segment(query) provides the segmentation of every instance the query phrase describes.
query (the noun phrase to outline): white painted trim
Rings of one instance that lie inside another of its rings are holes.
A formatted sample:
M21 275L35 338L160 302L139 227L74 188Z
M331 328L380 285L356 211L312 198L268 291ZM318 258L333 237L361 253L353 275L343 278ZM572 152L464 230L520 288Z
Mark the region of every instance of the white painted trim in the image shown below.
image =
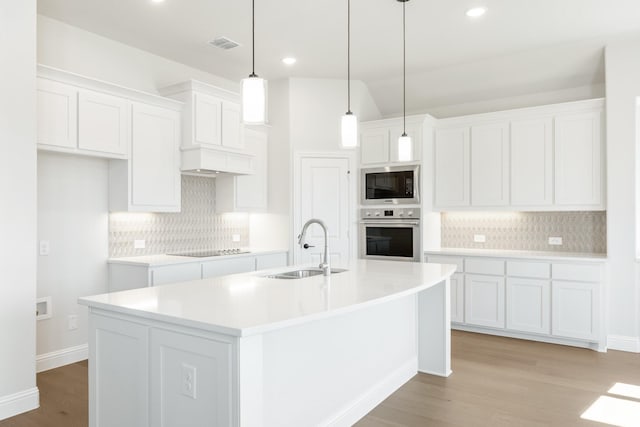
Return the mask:
M357 398L352 401L340 412L331 418L320 424L321 425L335 427L348 427L354 424L417 374L417 357L410 360Z
M37 387L35 387L11 395L0 397L0 420L6 419L25 412L39 408L39 391Z
M613 335L609 335L607 338L607 345L608 349L613 350L623 351L636 353L640 353L640 338L636 337Z
M64 349L36 356L36 371L38 373L88 359L88 344L85 344L77 346Z

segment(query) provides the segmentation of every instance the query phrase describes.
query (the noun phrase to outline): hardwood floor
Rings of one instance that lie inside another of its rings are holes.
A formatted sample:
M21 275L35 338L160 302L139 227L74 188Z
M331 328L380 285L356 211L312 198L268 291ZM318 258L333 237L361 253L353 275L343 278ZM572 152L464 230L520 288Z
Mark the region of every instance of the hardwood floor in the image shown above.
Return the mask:
M583 349L454 331L452 341L454 374L447 379L421 374L417 375L372 411L358 423L357 427L424 426L452 427L495 426L606 426L603 424L580 419L580 415L601 396L619 397L638 406L638 420L629 425L640 426L640 396L631 398L609 394L608 391L616 382L640 386L640 355L613 351L604 354ZM71 427L87 425L87 361L38 374L38 386L40 390L41 408L1 422L0 427Z

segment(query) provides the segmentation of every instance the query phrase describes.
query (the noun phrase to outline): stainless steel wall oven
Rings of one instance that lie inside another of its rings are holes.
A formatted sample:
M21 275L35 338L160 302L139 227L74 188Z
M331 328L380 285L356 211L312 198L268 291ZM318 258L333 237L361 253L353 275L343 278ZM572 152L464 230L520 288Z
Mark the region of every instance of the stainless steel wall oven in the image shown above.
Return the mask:
M366 208L361 210L360 231L360 257L367 259L376 259L420 262L422 258L421 251L420 208Z

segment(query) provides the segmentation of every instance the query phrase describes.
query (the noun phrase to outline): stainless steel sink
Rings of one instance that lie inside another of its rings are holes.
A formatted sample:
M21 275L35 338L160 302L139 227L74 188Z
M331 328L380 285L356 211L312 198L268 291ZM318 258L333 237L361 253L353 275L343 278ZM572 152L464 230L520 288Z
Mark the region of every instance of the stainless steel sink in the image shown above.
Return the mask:
M295 270L263 276L267 278L284 279L300 279L324 274L322 270L318 268L308 268L302 269ZM331 274L341 273L348 270L345 269L333 268L331 270Z

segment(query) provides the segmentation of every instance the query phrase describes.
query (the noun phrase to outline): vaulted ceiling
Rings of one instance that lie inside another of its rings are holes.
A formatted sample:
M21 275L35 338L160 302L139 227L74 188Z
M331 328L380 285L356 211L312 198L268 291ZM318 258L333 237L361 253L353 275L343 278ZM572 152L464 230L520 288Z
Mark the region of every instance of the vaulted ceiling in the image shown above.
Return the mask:
M411 0L407 4L407 110L423 112L435 107L600 84L604 82L603 47L612 39L640 34L640 0ZM166 0L160 3L144 0L38 0L39 13L104 36L233 80L247 76L251 70L251 0ZM346 78L346 22L347 0L256 0L256 73L268 79L292 77ZM382 113L388 115L401 111L402 67L402 6L397 0L352 0L352 77L367 84ZM226 51L212 47L207 42L219 36L225 36L240 43L240 47ZM464 15L467 9L478 4L489 8L485 16L473 20ZM295 56L299 61L293 66L285 66L280 60L286 56Z

